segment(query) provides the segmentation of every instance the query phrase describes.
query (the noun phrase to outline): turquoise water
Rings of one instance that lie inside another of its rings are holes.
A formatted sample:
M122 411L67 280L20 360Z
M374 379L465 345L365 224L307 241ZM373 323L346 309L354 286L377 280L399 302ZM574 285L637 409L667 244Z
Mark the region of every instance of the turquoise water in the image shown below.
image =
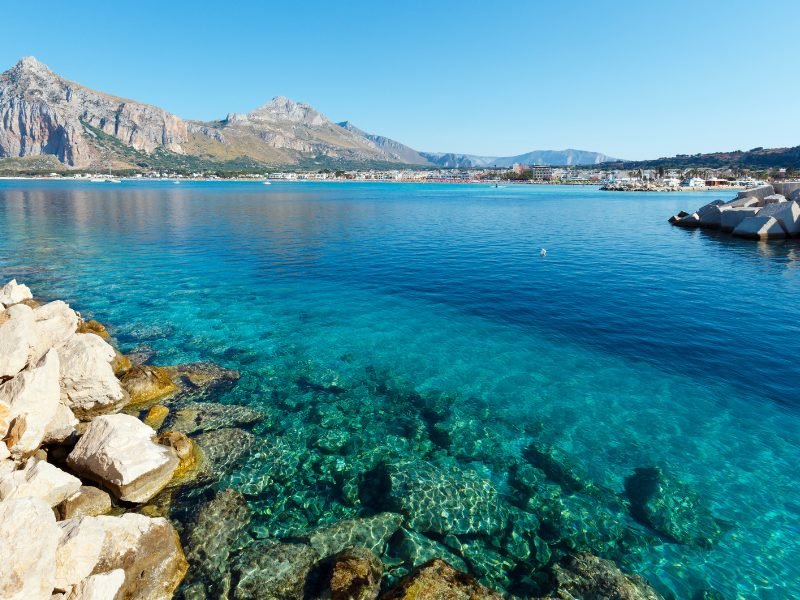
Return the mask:
M625 556L614 556L665 593L684 599L709 586L731 598L788 598L800 596L800 393L800 362L793 346L800 332L800 244L794 241L757 244L668 226L666 217L719 197L712 194L617 194L579 187L356 184L143 183L104 184L0 181L0 278L18 277L45 298L64 298L84 314L108 324L124 351L147 345L160 365L205 359L242 372L240 383L218 400L260 406L275 418L261 434L327 466L314 441L324 426L307 419L335 409L340 422L357 421L365 444L395 441L403 452L431 459L416 415L407 415L373 385L377 376L416 395L446 394L470 441L451 439L450 454L509 494L506 456L520 456L532 439L567 453L583 475L599 486L621 494L624 480L637 467L658 465L693 488L727 526L714 548L693 548L656 537ZM248 496L266 535L356 514L320 474L319 481L297 469L283 484L306 500L276 504L276 483ZM325 381L346 392L326 395L302 381ZM247 469L230 480L244 481Z

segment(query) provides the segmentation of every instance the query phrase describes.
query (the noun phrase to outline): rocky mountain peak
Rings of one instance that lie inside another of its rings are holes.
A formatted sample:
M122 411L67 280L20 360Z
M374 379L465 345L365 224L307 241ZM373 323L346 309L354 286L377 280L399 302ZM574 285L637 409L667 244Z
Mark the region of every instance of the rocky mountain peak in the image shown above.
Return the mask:
M56 81L60 79L49 67L32 56L26 56L21 59L10 69L0 75L6 81L24 85L30 84L34 82L43 83L41 82Z
M277 96L269 102L254 110L246 115L253 120L264 120L276 122L288 122L312 126L320 126L329 122L324 116L309 105L295 101L283 96Z

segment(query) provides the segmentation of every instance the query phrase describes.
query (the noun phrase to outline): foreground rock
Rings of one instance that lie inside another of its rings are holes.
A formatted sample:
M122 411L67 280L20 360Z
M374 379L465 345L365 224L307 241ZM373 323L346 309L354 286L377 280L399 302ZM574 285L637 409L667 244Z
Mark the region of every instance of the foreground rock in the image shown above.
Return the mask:
M110 572L90 576L78 583L71 591L65 600L110 600L116 598L125 580L125 572L121 569L116 569Z
M48 350L58 347L74 335L79 322L78 316L64 301L54 301L34 309L34 326L35 334L31 344L31 349L29 355L29 365L37 362Z
M17 498L0 502L0 559L3 563L0 567L0 598L7 600L36 600L49 598L54 588L56 572L56 554L60 533L52 510L48 504L37 498Z
M109 490L119 499L131 502L145 502L154 496L167 485L179 464L179 460L174 450L153 441L154 431L133 416L117 414L98 417L90 423L84 434L68 457L68 465L78 473L98 483Z
M22 304L12 306L6 310L4 314L0 314L0 379L14 376L26 366L29 357L31 341L34 335L34 314L31 308Z
M81 486L76 492L68 497L58 506L59 518L65 520L85 516L98 516L108 514L112 508L112 503L109 494L98 488L90 486Z
M280 599L291 600L303 600L310 572L319 558L318 554L309 546L303 544L281 543L269 540L260 540L249 545L238 557L233 565L233 573L237 583L232 597L236 600Z
M759 240L784 239L787 233L775 218L767 216L759 216L761 214L745 219L733 230L733 236Z
M625 481L625 491L631 503L631 514L637 520L677 542L710 549L719 539L722 533L720 525L698 494L683 483L667 476L660 467L637 468Z
M63 403L69 407L78 418L85 420L99 414L117 412L127 403L128 399L115 375L111 364L116 355L114 349L100 337L92 334L76 334L58 348L61 376L61 398Z
M17 304L26 300L31 300L33 296L30 289L25 285L17 283L16 279L12 279L0 289L0 304L6 307Z
M466 573L458 571L442 560L434 559L416 569L402 579L380 598L383 600L502 600L501 595L481 585Z
M151 365L138 365L130 368L121 379L121 383L130 396L131 405L137 406L150 404L178 392L178 387L164 368Z
M345 549L333 557L331 574L329 586L332 600L375 600L380 592L381 580L383 572L383 566L380 560L373 552L361 547L351 547Z
M573 600L577 598L625 600L663 600L662 596L650 587L645 580L638 576L625 574L611 561L601 559L590 554L579 554L575 556L569 556L553 567L552 572L555 589L550 597L559 598L563 600Z
M73 476L44 461L31 458L27 462L24 468L7 474L0 479L0 500L6 500L16 498L34 497L40 499L53 508L77 492L81 486L80 480Z

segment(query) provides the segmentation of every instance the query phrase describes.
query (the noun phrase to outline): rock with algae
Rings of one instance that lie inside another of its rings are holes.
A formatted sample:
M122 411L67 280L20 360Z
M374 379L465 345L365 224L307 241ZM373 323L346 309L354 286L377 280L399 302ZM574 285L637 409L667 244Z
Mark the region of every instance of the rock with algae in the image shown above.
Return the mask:
M383 554L387 542L399 528L403 519L401 515L387 512L368 517L342 520L329 526L317 528L306 533L292 537L307 544L315 550L319 556L326 557L337 553L347 547L354 546L360 546L378 554Z
M301 600L305 598L305 592L311 571L319 557L315 550L308 545L293 543L282 543L271 540L259 540L246 547L232 563L232 573L236 582L232 597L236 600L271 600L279 598L285 600Z
M590 554L583 553L572 556L567 556L552 568L553 590L550 597L568 600L579 598L590 600L600 599L621 600L663 600L662 596L652 589L646 581L637 575L630 575L623 572L612 562Z
M256 423L264 417L264 413L256 409L239 405L226 405L208 402L190 402L174 409L166 420L165 426L169 429L188 434L204 431L211 431L224 428L239 427Z
M501 595L481 585L471 576L455 569L444 561L439 559L433 559L419 567L403 578L382 596L380 600L502 600Z
M365 548L356 546L346 548L332 557L329 584L331 600L376 600L380 591L383 565L380 559L372 552Z
M717 542L722 534L720 523L713 515L700 496L686 484L668 476L660 467L647 467L636 469L625 481L625 491L631 504L631 513L634 518L658 532L677 542L703 548L710 548Z

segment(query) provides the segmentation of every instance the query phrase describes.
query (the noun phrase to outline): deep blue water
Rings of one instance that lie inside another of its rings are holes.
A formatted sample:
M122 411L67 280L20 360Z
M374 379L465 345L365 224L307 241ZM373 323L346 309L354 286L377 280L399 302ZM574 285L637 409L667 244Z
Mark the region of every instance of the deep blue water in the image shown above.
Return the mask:
M144 342L155 350L158 364L208 359L243 371L242 384L232 400L269 403L264 380L288 354L348 376L368 366L393 370L420 392L444 390L470 400L466 406L495 422L543 422L547 441L570 453L597 482L617 491L634 468L658 463L701 493L718 516L736 524L710 552L667 543L657 545L631 564L660 589L682 598L709 584L729 597L781 598L800 597L800 393L800 360L794 347L800 333L800 245L796 241L757 243L669 227L667 216L720 197L709 193L648 194L612 193L582 187L276 183L103 183L2 181L0 185L0 279L19 278L41 296L66 299L82 313L108 323L126 351ZM519 452L527 434L507 438L510 451Z

